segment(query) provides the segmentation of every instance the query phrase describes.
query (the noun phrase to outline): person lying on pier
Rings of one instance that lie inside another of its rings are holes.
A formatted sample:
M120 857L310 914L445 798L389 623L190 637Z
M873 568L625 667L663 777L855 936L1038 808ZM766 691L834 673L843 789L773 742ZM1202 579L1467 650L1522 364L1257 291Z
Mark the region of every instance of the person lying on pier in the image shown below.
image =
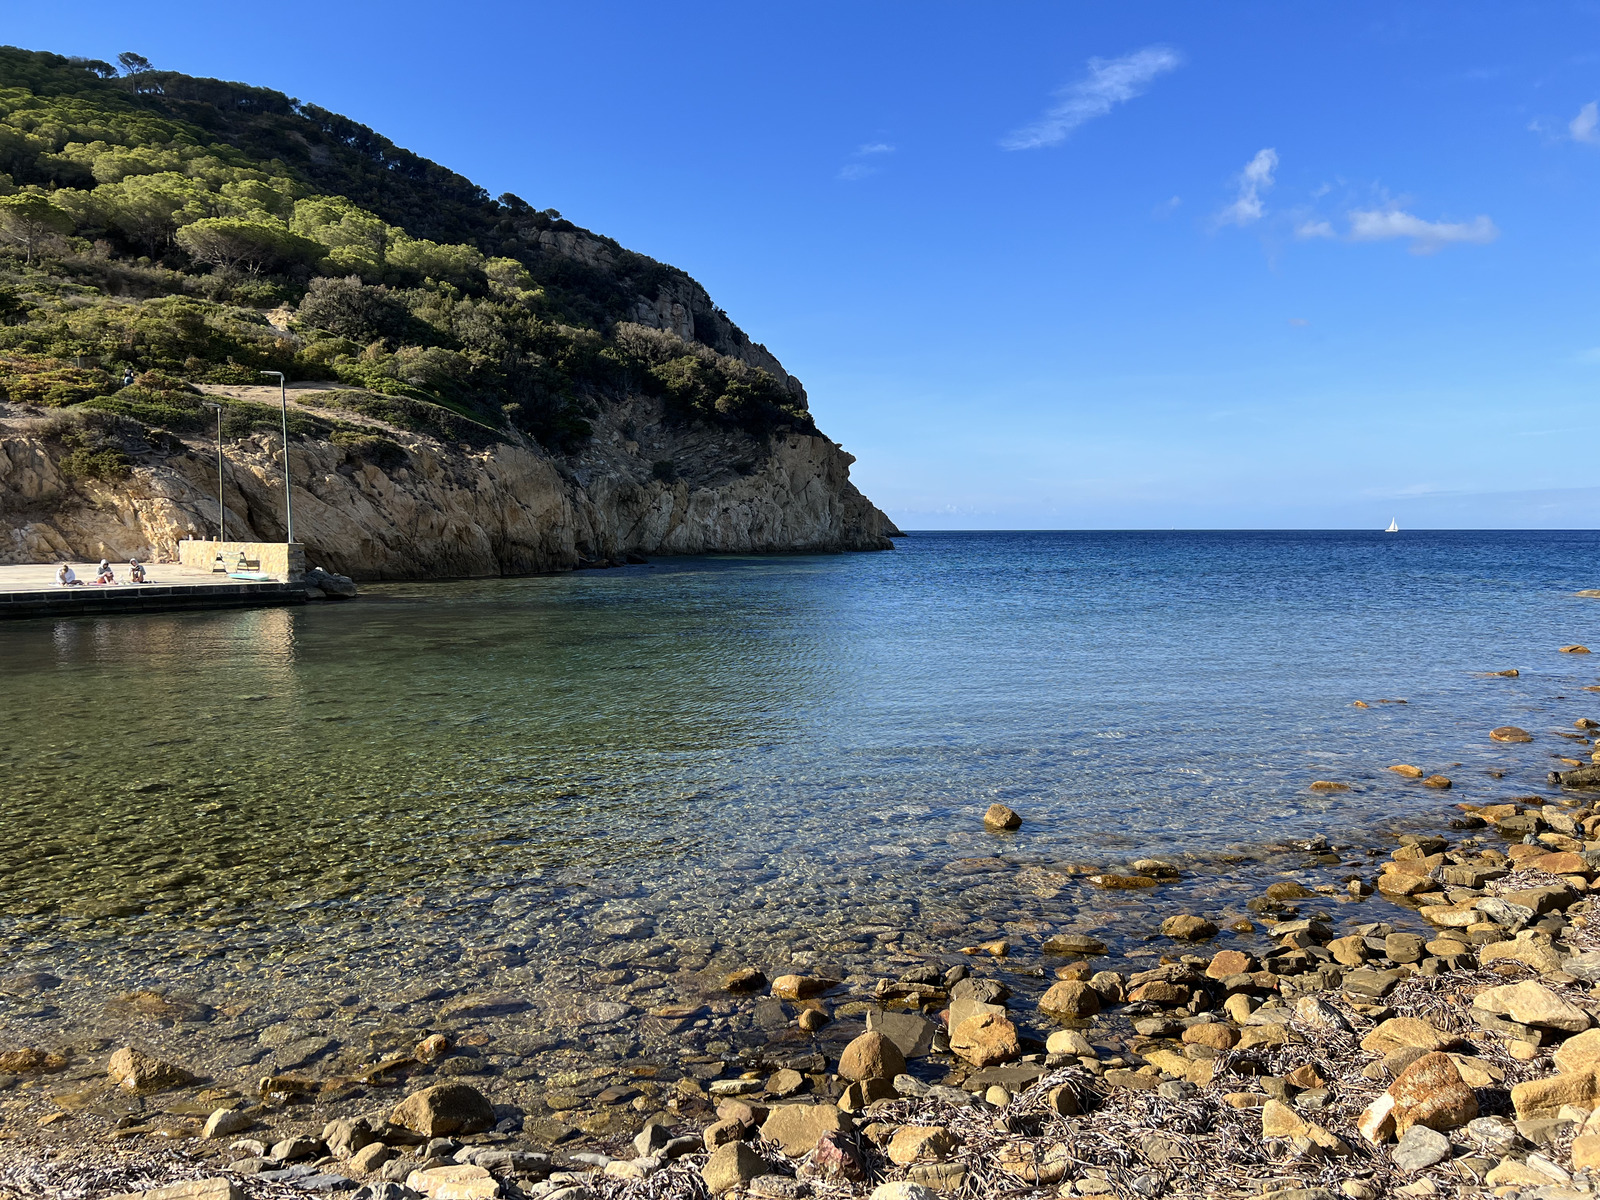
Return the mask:
M59 565L56 575L58 586L81 586L81 582L77 579L74 571L65 561Z
M99 585L107 585L115 583L114 573L107 559L102 559L99 564L95 583Z
M142 584L146 582L146 574L144 569L140 563L135 559L129 561L130 581L135 584Z

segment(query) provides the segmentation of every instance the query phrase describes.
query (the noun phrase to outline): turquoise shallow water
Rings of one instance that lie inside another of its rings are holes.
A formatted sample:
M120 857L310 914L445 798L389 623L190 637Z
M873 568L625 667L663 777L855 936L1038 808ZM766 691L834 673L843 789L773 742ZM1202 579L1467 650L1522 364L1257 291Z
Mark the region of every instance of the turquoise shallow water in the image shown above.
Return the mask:
M570 986L644 1007L678 997L725 962L830 963L847 975L886 955L937 955L984 931L1099 930L1131 948L1167 912L1199 908L1228 916L1271 875L1340 867L1260 853L1262 844L1317 835L1357 843L1406 820L1434 822L1444 804L1539 792L1556 755L1577 751L1555 732L1600 711L1600 659L1556 653L1561 644L1600 640L1600 602L1572 595L1600 582L1600 533L917 534L892 553L822 557L665 559L643 567L566 576L366 587L358 603L284 610L25 623L0 628L0 801L10 835L0 841L0 974L42 969L83 981L79 993L0 1000L0 1023L91 1024L108 994L156 985L207 995L273 978L264 1017L337 994L402 1009L420 979L460 988ZM1148 853L1193 866L1192 882L1151 895L1105 895L1059 873L1072 865L1112 867ZM1384 770L1408 761L1457 781L1444 797ZM980 814L998 800L1026 816L1017 835L985 833ZM1487 729L1511 722L1538 733L1531 746L1490 744ZM590 1041L626 1046L627 1034L602 1021ZM1252 862L1219 875L1215 855L1232 848ZM1316 778L1350 783L1348 793L1312 794ZM534 1025L560 1025L559 1005ZM1513 666L1518 679L1480 677Z

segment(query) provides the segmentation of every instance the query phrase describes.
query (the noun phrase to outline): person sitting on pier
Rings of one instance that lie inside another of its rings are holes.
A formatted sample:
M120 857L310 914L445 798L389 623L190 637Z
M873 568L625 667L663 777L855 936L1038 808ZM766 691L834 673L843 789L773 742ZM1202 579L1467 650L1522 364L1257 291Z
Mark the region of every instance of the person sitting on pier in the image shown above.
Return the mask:
M146 582L146 574L142 565L135 559L129 560L130 581L135 584L142 584Z
M115 580L113 571L107 559L102 559L99 564L95 583L102 585L114 584Z
M69 564L63 561L59 566L56 575L58 586L81 586L81 582L77 578Z

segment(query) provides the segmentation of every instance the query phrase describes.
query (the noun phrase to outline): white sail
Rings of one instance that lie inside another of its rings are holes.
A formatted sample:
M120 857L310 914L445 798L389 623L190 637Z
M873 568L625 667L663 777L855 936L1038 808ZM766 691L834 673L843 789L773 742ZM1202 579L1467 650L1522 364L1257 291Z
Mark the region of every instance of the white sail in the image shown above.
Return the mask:
M1390 524L1385 531L1391 533L1399 532L1399 529L1397 519L1392 519Z

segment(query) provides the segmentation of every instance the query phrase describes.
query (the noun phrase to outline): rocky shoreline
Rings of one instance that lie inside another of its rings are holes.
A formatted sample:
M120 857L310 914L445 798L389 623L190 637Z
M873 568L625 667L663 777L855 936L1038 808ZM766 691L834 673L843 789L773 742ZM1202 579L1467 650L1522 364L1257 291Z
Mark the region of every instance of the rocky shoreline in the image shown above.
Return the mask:
M1097 970L1107 947L1088 933L1056 933L1025 947L1003 936L880 975L870 988L810 973L768 977L754 965L724 974L704 1003L658 1008L640 1019L682 1030L748 1006L784 1023L766 1048L630 1064L627 1082L592 1087L581 1070L534 1108L505 1102L479 1057L487 1036L459 1023L378 1055L360 1073L267 1075L244 1087L136 1047L18 1046L0 1052L0 1195L94 1198L144 1193L152 1200L340 1193L386 1200L496 1196L573 1200L730 1194L928 1200L929 1195L1281 1196L1282 1200L1488 1194L1559 1200L1593 1195L1600 1155L1600 930L1591 933L1589 892L1600 866L1600 803L1570 786L1560 796L1458 807L1446 830L1402 833L1378 871L1355 872L1342 891L1280 880L1249 904L1253 919L1222 930L1205 912L1170 916L1151 932L1164 952L1147 971ZM1096 887L1147 895L1178 880L1177 867L1148 858L1092 877ZM1001 830L1021 819L997 806L986 821ZM1316 841L1298 848L1314 860L1330 849Z

